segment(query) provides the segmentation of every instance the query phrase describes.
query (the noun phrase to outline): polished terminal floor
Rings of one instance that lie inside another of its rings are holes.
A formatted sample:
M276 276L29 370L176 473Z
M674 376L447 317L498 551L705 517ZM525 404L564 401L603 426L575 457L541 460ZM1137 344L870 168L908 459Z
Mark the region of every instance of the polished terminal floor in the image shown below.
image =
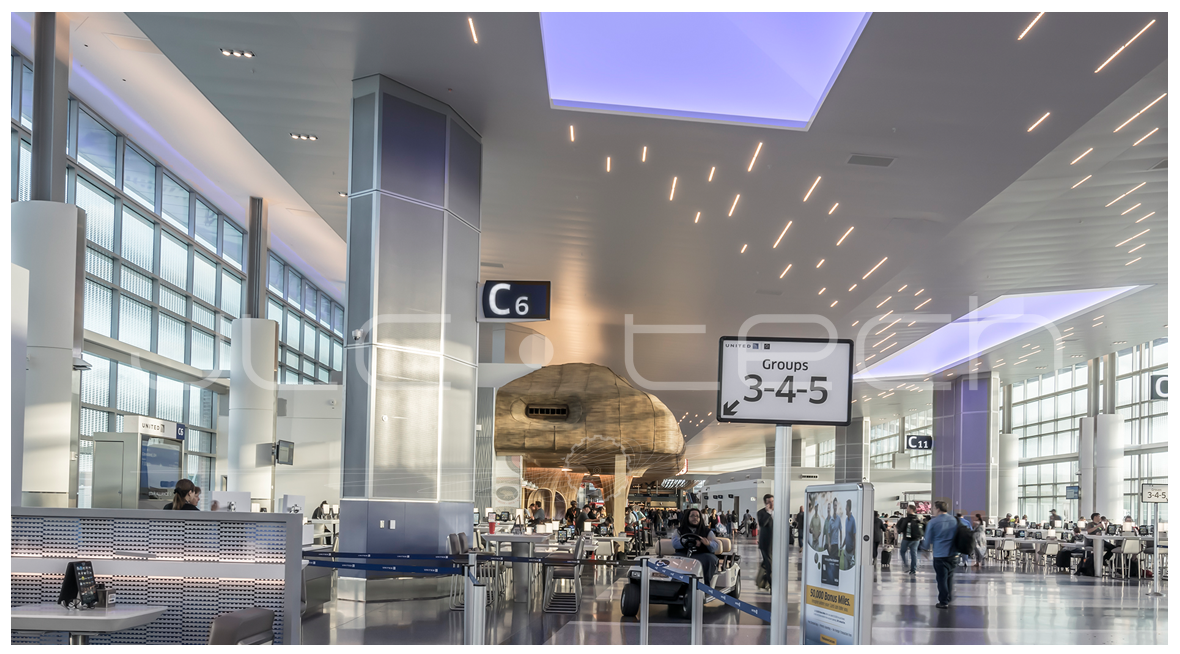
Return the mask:
M1167 597L1149 597L1150 581L1097 579L1047 571L1039 565L994 564L980 571L960 567L956 575L953 602L948 610L935 609L937 588L928 553L921 559L916 576L906 574L895 552L891 567L877 570L874 594L873 644L1167 645ZM366 603L331 601L304 618L304 644L462 644L462 612L448 610L447 585L431 580L389 581L392 600ZM583 578L583 600L579 614L544 614L537 599L527 604L501 600L488 616L487 644L639 644L638 620L620 616L619 597L625 580L614 576L625 573L625 567L595 583L588 567ZM711 604L705 607L704 643L709 644L769 644L769 625L731 607ZM754 587L753 578L759 555L753 540L739 537L736 544L743 561L741 600L770 609L769 594ZM663 606L651 607L651 644L689 644L689 621L670 618ZM799 549L791 548L788 643L799 642L799 569L795 562Z

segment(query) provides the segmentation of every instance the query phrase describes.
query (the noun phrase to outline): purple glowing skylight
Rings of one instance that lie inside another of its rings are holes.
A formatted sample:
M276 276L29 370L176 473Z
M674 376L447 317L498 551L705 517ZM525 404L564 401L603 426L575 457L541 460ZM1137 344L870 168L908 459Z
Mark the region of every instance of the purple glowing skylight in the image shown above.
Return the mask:
M953 367L1028 333L1085 311L1122 295L1142 290L1146 286L1127 286L1114 288L1084 290L1060 293L1005 295L943 326L894 355L856 374L856 380L924 376ZM894 314L904 320L929 318L921 314L910 316Z
M870 16L865 13L542 13L540 17L549 94L553 107L596 112L661 116L678 119L748 124L793 129L806 129L820 108Z

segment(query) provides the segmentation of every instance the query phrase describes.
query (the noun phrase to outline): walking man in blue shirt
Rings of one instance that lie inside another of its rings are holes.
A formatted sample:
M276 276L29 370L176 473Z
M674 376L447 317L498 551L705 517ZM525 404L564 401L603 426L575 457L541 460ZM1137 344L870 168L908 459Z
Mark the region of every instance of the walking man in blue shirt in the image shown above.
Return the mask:
M957 555L954 549L954 539L958 524L957 520L948 514L948 503L940 500L933 503L935 516L927 525L924 542L933 552L933 566L935 570L938 592L937 608L947 609L952 599L952 588L954 571L957 561Z

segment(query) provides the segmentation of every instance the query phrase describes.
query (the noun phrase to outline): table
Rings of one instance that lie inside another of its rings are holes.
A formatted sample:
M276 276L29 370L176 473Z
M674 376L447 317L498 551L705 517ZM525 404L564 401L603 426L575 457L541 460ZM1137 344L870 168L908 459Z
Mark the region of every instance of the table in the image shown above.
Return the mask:
M329 531L317 533L313 535L313 539L330 535L334 549L338 541L339 519L310 519L308 522L313 525L321 525L329 527Z
M162 615L168 610L167 606L118 604L111 608L80 610L70 610L52 603L15 606L11 610L11 629L29 631L64 631L69 633L70 644L86 645L91 634L115 632L146 625Z
M1140 536L1132 534L1125 535L1121 534L1111 535L1103 532L1096 534L1084 534L1085 538L1092 541L1098 541L1098 543L1090 546L1086 546L1086 549L1091 549L1095 550L1095 565L1101 567L1104 563L1098 558L1099 554L1105 555L1106 549L1105 540L1131 540L1146 541L1153 544L1155 540L1154 536ZM1113 564L1112 566L1112 577L1113 575Z
M533 557L535 545L547 544L550 538L550 534L505 534L497 533L483 536L485 541L496 544L498 549L501 542L511 543L511 556L516 557ZM527 603L530 586L529 563L515 562L512 565L514 602L521 603Z

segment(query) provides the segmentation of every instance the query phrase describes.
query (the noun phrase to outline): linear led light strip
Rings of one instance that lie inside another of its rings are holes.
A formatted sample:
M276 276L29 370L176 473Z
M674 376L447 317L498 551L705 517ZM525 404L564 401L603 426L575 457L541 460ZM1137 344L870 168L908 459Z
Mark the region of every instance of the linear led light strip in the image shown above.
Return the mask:
M747 172L751 172L754 165L762 147L763 143L759 141L755 152L747 169Z
M927 299L917 306L915 310L921 309L920 308L932 300L932 298L927 298Z
M847 237L853 230L854 226L849 228L845 234L839 239L836 245L839 246Z
M1127 47L1150 27L1157 21L1153 18L1149 23L1125 44L1121 47L1113 54L1100 66L1093 72L1097 73L1100 71L1116 57Z
M575 142L575 135L574 126L570 124L570 138L571 142Z
M1092 175L1087 175L1086 177L1081 180L1071 187L1071 189L1075 189L1083 183L1092 177Z
M1032 28L1039 20L1044 14L1046 12L1040 12L1025 29L1018 37L1018 41L1023 39L1024 37Z
M1034 129L1050 115L1050 112L1047 112L1031 126L1029 127L1027 131L1030 132Z
M884 300L875 307L879 308L889 301L892 297L891 295Z
M1152 135L1157 132L1159 128L1156 127L1149 132L1134 143L1133 147L1138 145Z
M828 215L831 215L836 209L839 205L839 202L836 202L830 210L829 209Z
M740 194L737 194L731 208L728 213L728 217L733 217L732 216L740 198Z
M1136 223L1142 222L1144 220L1150 217L1156 213L1157 212L1153 211L1141 218L1136 221Z
M641 162L646 162L647 147L648 146L643 146L641 157Z
M670 195L669 200L672 201L675 193L677 181L678 178L674 176L672 183Z
M1076 158L1072 162L1071 160L1070 166L1075 164L1091 152L1093 151L1093 147L1091 147Z
M606 159L606 172L610 172L611 170L611 157L608 156Z
M1143 203L1138 203L1121 213L1120 215L1125 215L1130 212L1139 207Z
M1128 251L1130 252L1127 253L1132 253L1145 246L1146 244L1147 243L1143 243Z
M1155 100L1138 112L1113 131L1116 133L1126 126L1151 107L1165 97L1168 94L1165 92Z
M471 33L475 44L478 44L478 40L475 28L473 23L473 19L469 16L468 20Z
M883 328L879 331L873 335L878 335L887 330L893 327L896 323L900 321L900 317L887 326ZM885 317L883 315L882 319ZM890 314L886 314L886 316L888 315Z
M1142 181L1140 184L1121 195L1117 198L1106 205L1107 208L1111 206L1115 203L1122 199L1147 183Z
M694 224L698 223L702 212L698 211L694 220Z
M790 227L793 223L793 221L789 221L780 235L776 240L772 248L773 249L777 248L783 238Z
M886 261L889 257L885 257L861 278L864 280L870 275Z
M803 199L803 202L806 202L822 178L822 176L818 176L812 186L811 186Z
M787 273L791 268L793 264L788 264L788 265L780 275L779 278L782 279Z
M715 166L712 166L707 181L710 182L712 181L716 168Z
M1114 247L1119 247L1136 238L1150 231L1150 228L1149 228L1119 243Z

